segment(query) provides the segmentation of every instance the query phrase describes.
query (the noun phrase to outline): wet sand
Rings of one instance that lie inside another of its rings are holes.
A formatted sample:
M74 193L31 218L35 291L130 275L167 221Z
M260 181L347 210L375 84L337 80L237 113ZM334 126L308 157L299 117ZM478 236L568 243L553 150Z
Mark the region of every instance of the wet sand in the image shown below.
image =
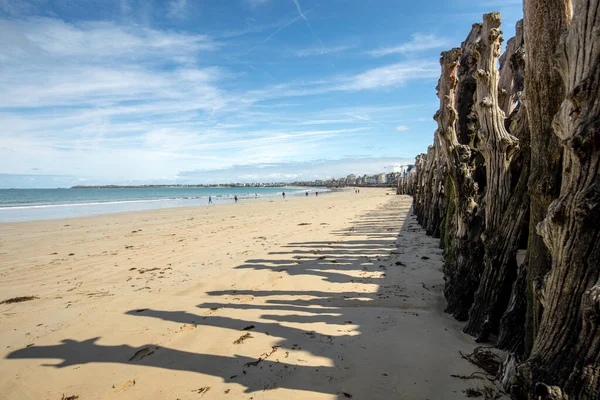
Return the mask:
M466 387L482 387L487 381L458 379L450 375L469 375L477 369L461 358L458 351L471 352L477 345L460 331L461 325L443 313L442 253L437 240L426 236L410 212L411 199L386 189L361 189L361 193L345 192L316 197L251 201L213 207L179 208L61 220L0 224L0 301L20 296L36 296L30 301L0 305L0 397L7 399L59 399L73 395L83 399L348 399L463 399Z

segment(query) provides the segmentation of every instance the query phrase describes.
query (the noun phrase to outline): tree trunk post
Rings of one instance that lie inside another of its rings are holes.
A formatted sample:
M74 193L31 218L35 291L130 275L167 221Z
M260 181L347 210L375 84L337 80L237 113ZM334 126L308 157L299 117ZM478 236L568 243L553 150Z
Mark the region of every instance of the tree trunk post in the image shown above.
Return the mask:
M514 164L523 161L518 139L510 134L506 129L504 112L500 109L498 92L499 72L496 66L501 49L500 13L490 13L483 16L483 28L482 35L477 47L477 99L476 108L480 126L479 133L479 146L486 162L485 230L482 236L485 251L484 256L484 271L471 308L468 322L464 329L466 333L478 336L477 341L487 341L489 333L497 333L501 317L508 305L512 284L517 275L515 258L523 220L527 212L528 194L527 195L528 159L518 172Z
M561 36L568 27L572 16L572 0L524 0L524 34L526 47L525 87L528 118L531 132L531 173L529 181L529 189L531 205L527 279L528 309L527 315L525 353L529 353L538 330L543 309L540 302L534 295L535 287L539 281L549 270L551 263L550 255L542 239L536 232L536 225L545 218L550 203L559 196L560 184L560 174L562 162L562 149L552 130L552 121L564 97L564 90L560 76L555 67L555 53Z
M563 36L557 51L558 69L562 77L566 95L554 119L554 131L564 150L560 196L550 204L546 217L537 227L537 231L543 238L551 256L552 266L537 288L538 298L544 309L530 358L521 369L523 377L536 385L537 394L545 391L564 392L564 398L579 399L600 399L600 0L576 0L572 25Z

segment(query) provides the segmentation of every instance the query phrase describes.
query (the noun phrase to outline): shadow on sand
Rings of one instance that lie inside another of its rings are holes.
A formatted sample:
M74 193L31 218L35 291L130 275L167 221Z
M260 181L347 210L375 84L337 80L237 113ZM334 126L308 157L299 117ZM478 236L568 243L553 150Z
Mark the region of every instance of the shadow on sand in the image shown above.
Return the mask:
M59 359L63 362L41 365L59 368L92 363L119 363L201 373L222 378L225 383L234 382L243 386L246 392L283 388L336 395L340 398L382 398L368 388L357 387L352 381L351 375L372 374L386 380L388 370L398 360L386 360L389 340L397 335L398 326L379 339L383 342L368 349L366 343L377 342L377 338L364 341L365 331L371 336L395 326L395 320L385 313L385 309L416 314L421 306L411 301L413 294L402 285L401 270L406 263L396 264L403 256L399 234L421 231L403 200L395 197L382 208L366 213L351 223L348 229L333 232L340 241L316 241L286 244L286 251L269 253L274 259L252 259L235 268L242 269L277 272L288 276L305 275L316 277L329 284L329 290L222 290L205 293L215 300L196 305L198 312L157 310L153 309L131 310L126 313L135 321L140 318L156 318L173 323L215 327L244 333L245 328L254 335L262 333L277 339L277 343L254 358L233 354L229 356L201 354L147 344L141 347L100 345L96 338L80 341L66 339L57 345L23 348L8 354L8 359ZM299 356L291 354L300 350L328 360L328 366L305 366ZM227 310L247 313L248 319L202 313L207 310L219 310L219 314L226 314ZM317 332L302 328L302 324L316 324L325 327ZM251 297L251 302L238 302L241 296ZM366 349L358 355L352 355L362 347ZM382 371L372 371L381 364ZM378 380L372 385L381 385Z

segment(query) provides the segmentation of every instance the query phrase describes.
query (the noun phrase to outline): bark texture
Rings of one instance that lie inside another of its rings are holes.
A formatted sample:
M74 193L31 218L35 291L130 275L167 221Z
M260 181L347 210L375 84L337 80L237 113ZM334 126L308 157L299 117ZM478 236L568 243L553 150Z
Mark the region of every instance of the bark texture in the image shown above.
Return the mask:
M550 204L546 218L536 227L548 249L552 260L551 268L536 288L537 297L544 310L535 339L530 359L519 369L527 384L535 383L536 395L550 393L557 398L600 399L600 144L600 0L576 0L572 26L562 38L557 52L558 70L561 74L566 95L554 120L554 132L564 150L564 158L560 196Z
M448 303L445 311L459 320L466 320L473 296L478 284L481 269L479 260L482 253L482 248L478 233L483 225L479 213L479 193L478 186L473 177L473 156L470 146L459 143L456 130L458 114L454 106L457 102L456 89L459 80L456 73L462 52L459 47L442 53L441 62L441 75L438 85L438 96L440 100L440 108L434 117L438 124L436 135L440 140L441 147L447 161L448 190L447 216L443 225L444 234L443 245L445 252L444 278L445 282L444 292ZM473 28L479 30L480 26Z
M515 106L505 124L508 128L509 132L519 139L521 160L513 166L521 169L519 180L521 185L519 190L528 190L523 187L528 176L530 165L530 133L525 106L524 91L525 47L523 32L523 21L518 21L516 27L516 36L511 39L510 60L509 69L500 67L501 82L504 75L509 75L513 80L508 98L516 99ZM517 276L512 288L507 309L501 319L498 337L497 347L504 350L508 350L518 355L522 355L524 351L525 338L526 332L525 328L527 307L526 295L527 279L527 269L526 265L517 265ZM519 247L525 249L527 240L529 215L527 213L521 220Z
M512 284L516 276L516 254L524 218L528 210L527 180L529 175L529 156L524 156L519 144L519 140L508 132L505 126L505 116L499 105L499 72L496 66L501 50L500 13L484 14L483 31L476 50L478 69L476 73L477 85L477 98L476 109L480 124L479 135L480 139L479 146L486 162L486 175L485 230L482 236L484 247L484 271L469 314L469 320L463 331L473 335L478 335L478 340L487 341L490 333L497 333L501 316L505 311L509 301ZM528 138L528 131L519 132ZM512 80L515 75L510 73Z
M424 223L427 234L437 238L440 238L440 225L445 213L444 200L444 173L446 161L444 154L442 154L440 146L439 136L434 133L434 145L431 151L428 155L428 161L431 160L431 166L432 170L431 174L430 183L432 189L431 194L431 199Z
M545 217L550 203L559 196L560 184L560 175L562 159L562 147L552 131L552 121L559 108L565 94L559 73L555 68L555 54L561 35L569 25L572 13L571 0L524 0L524 34L526 45L526 55L527 63L525 72L527 112L530 126L532 155L529 188L531 205L530 228L528 252L528 311L526 349L527 354L531 349L533 340L537 333L543 309L533 294L534 286L549 270L551 263L550 255L541 237L536 234L535 228Z
M436 237L440 237L440 227L441 223L445 217L446 207L444 180L446 166L445 157L441 152L439 140L437 133L434 136L434 146L429 146L426 154L421 154L416 157L415 168L416 172L400 179L397 192L399 194L409 194L414 193L414 198L413 209L418 221L426 230L427 234Z

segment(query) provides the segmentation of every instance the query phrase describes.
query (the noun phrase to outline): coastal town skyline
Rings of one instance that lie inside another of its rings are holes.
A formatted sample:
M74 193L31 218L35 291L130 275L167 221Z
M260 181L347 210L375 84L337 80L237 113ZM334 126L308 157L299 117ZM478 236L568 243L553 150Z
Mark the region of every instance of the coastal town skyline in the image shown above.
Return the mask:
M159 187L196 186L200 187L223 186L281 186L288 185L298 182L305 182L304 186L309 186L308 182L320 182L314 186L328 186L327 182L332 186L338 186L338 182L351 176L362 179L366 182L366 177L371 177L371 184L375 176L401 174L405 172L414 165L414 160L391 158L386 160L378 160L362 159L354 160L352 167L348 168L344 162L325 160L309 164L297 164L284 165L280 164L256 165L251 169L247 166L244 173L239 172L236 166L226 170L215 173L215 171L196 172L193 176L176 179L170 182L166 180L130 181L98 181L83 179L59 179L52 177L39 176L40 180L30 178L12 177L0 173L0 189L30 189L84 187L146 187L150 186ZM269 169L277 172L260 175L261 170ZM389 161L389 165L379 166L385 161ZM349 175L348 171L357 172Z
M319 179L311 181L269 182L258 182L244 183L236 182L212 184L157 184L135 185L78 185L71 187L72 189L87 188L192 188L203 188L226 187L232 188L285 187L303 186L304 187L335 187L358 186L393 186L397 185L399 179L411 171L414 165L406 165L398 172L356 175L351 173L345 177L325 179Z

